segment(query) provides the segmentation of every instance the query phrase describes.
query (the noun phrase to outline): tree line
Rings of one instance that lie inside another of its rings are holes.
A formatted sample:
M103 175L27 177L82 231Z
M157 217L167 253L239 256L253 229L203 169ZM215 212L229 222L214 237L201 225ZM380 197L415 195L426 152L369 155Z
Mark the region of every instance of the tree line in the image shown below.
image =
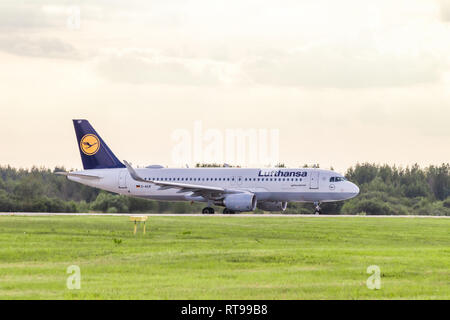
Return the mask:
M159 213L171 212L178 213L198 213L204 205L200 203L154 201L118 195L86 186L73 182L62 176L56 175L55 172L67 170L57 167L52 170L45 168L18 169L8 166L0 166L0 212L104 212L110 213L125 212L136 213L140 212ZM406 168L394 166L363 163L354 166L348 169L345 175L347 179L357 184L361 191L358 197L346 201L321 204L324 213L339 214L378 215L382 214L397 215L450 215L450 164L421 168L417 164ZM290 214L308 214L313 212L313 205L305 203L290 203L285 213ZM211 167L220 165L197 164L197 167ZM285 167L282 163L277 167ZM257 209L258 214L263 212Z

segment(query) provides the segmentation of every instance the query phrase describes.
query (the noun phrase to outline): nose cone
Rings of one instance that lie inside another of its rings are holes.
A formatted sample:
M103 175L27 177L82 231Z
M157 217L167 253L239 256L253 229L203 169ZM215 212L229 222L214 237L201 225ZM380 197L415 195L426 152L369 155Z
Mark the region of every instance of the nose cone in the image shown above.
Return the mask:
M356 184L352 183L351 184L351 191L350 191L352 195L352 198L357 196L359 194L360 190L358 186Z

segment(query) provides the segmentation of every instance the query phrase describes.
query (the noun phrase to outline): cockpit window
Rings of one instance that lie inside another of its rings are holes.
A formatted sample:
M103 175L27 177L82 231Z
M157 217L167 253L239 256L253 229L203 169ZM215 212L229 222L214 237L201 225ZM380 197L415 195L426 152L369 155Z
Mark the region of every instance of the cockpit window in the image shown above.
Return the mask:
M335 182L335 177L331 177L330 180L330 182Z

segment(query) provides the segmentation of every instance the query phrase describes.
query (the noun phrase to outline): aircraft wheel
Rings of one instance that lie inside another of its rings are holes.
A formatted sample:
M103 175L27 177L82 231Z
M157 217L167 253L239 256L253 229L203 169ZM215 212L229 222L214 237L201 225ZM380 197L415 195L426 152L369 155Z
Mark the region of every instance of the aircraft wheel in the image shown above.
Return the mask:
M202 209L202 214L213 214L215 213L213 208L209 207L205 207L207 208Z
M227 208L226 208L223 210L223 214L234 214L235 212Z

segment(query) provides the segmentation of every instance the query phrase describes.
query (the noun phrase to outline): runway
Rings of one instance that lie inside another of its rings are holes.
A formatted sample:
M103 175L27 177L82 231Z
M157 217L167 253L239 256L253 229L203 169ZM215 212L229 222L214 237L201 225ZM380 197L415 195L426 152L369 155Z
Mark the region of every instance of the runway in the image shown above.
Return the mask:
M406 215L368 215L364 216L360 215L329 215L299 214L169 214L171 213L163 214L157 214L151 213L147 214L143 213L142 214L118 213L114 214L102 213L57 213L35 212L0 212L0 216L138 216L161 217L209 217L228 218L232 217L243 218L356 218L354 217L361 218L444 218L448 219L450 216L440 216Z

